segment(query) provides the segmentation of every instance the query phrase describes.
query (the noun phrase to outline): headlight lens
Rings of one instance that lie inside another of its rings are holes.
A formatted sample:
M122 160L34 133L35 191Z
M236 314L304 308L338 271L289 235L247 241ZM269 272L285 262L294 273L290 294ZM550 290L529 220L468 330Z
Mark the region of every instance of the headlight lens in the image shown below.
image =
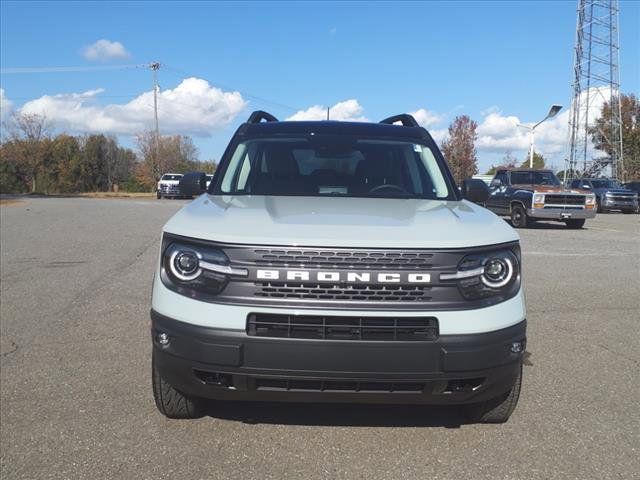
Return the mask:
M594 205L595 203L595 195L587 195L586 197L585 204L588 205Z
M202 271L199 267L199 258L196 252L189 250L181 250L175 249L171 255L169 262L169 266L172 274L177 278L184 281L189 281L198 277Z
M533 197L533 203L537 204L544 203L545 196L544 194L536 193Z
M245 276L249 273L244 269L233 268L229 264L229 259L222 250L210 246L181 241L175 241L170 237L164 237L163 242L163 248L161 268L161 280L166 287L181 294L194 298L205 298L217 295L224 290L231 276Z
M490 298L495 301L503 301L515 295L520 287L520 250L518 245L513 248L478 254L467 255L459 264L457 272L453 274L440 274L440 280L457 280L459 290L464 298L468 300L478 300L486 298Z

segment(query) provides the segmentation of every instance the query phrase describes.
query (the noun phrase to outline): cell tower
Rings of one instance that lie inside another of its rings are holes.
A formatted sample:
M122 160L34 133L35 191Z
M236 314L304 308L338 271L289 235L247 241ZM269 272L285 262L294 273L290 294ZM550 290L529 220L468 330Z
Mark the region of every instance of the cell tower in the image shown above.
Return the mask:
M569 120L568 141L568 151L565 168L569 178L579 176L587 177L607 174L613 178L623 177L622 130L620 100L619 59L618 0L578 0L576 36L572 89L573 95ZM610 106L611 112L607 119L598 121L602 107L605 102ZM595 149L592 142L594 132L605 149Z

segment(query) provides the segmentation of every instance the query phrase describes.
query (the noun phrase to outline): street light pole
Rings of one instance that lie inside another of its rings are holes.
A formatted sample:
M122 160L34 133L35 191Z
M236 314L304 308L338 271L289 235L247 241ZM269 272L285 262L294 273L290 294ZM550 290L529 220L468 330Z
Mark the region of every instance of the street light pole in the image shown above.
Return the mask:
M555 105L554 103L551 107L546 117L534 125L530 126L521 124L518 124L519 127L525 128L530 131L529 146L529 168L532 169L533 168L534 148L534 141L535 129L541 124L545 121L557 115L559 111L563 108L561 105Z

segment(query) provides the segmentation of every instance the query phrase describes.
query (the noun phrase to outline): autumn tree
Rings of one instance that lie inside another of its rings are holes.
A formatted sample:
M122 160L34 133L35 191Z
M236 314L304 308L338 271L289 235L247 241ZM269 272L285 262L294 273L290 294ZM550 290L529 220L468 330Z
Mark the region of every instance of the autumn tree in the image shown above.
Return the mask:
M640 101L635 94L622 94L620 97L620 105L622 124L623 162L624 171L629 178L640 178ZM605 102L602 107L601 115L596 121L595 125L590 131L595 148L611 155L613 150L610 140L611 133L607 131L611 121L612 115L612 107L610 102ZM618 106L617 101L613 101L614 108Z
M145 132L138 135L136 139L137 146L140 153L141 160L138 167L137 174L138 181L150 189L154 187L159 177L165 172L180 173L196 170L209 172L213 171L214 165L209 163L200 162L198 158L199 152L190 136L165 136L159 137L157 146L154 132Z
M49 139L51 128L49 123L44 115L15 112L4 126L9 136L7 142L10 146L5 152L6 157L5 161L11 161L19 175L30 183L32 192L37 191L37 176L42 170L44 160L47 153Z
M501 161L500 165L496 166L492 165L486 173L488 175L495 175L495 173L498 169L507 168L515 168L517 164L517 159L513 155L511 150L508 150L505 154Z
M442 151L448 163L457 182L461 182L465 179L472 176L478 172L477 163L477 152L475 146L475 142L477 139L477 122L473 121L468 115L462 115L455 118L448 130L448 138L442 143Z

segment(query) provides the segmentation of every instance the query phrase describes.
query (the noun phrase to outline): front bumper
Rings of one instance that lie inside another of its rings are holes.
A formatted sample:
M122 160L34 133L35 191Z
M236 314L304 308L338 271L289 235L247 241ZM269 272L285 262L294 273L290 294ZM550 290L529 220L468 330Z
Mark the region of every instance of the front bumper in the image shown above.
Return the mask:
M604 197L601 203L602 208L608 209L625 210L634 210L634 211L638 209L638 201L635 197L630 197L627 199L614 198Z
M536 218L557 220L578 219L588 219L595 218L596 214L596 209L594 208L589 209L581 208L531 208L526 210L529 217Z
M436 341L357 341L254 337L241 330L232 330L198 326L172 319L151 310L154 361L164 379L180 391L193 396L218 399L283 401L458 404L476 402L495 397L510 389L520 367L523 353L512 353L511 348L513 342L526 342L526 321L494 332L458 335L441 335ZM168 334L169 344L164 347L156 339L160 333Z

